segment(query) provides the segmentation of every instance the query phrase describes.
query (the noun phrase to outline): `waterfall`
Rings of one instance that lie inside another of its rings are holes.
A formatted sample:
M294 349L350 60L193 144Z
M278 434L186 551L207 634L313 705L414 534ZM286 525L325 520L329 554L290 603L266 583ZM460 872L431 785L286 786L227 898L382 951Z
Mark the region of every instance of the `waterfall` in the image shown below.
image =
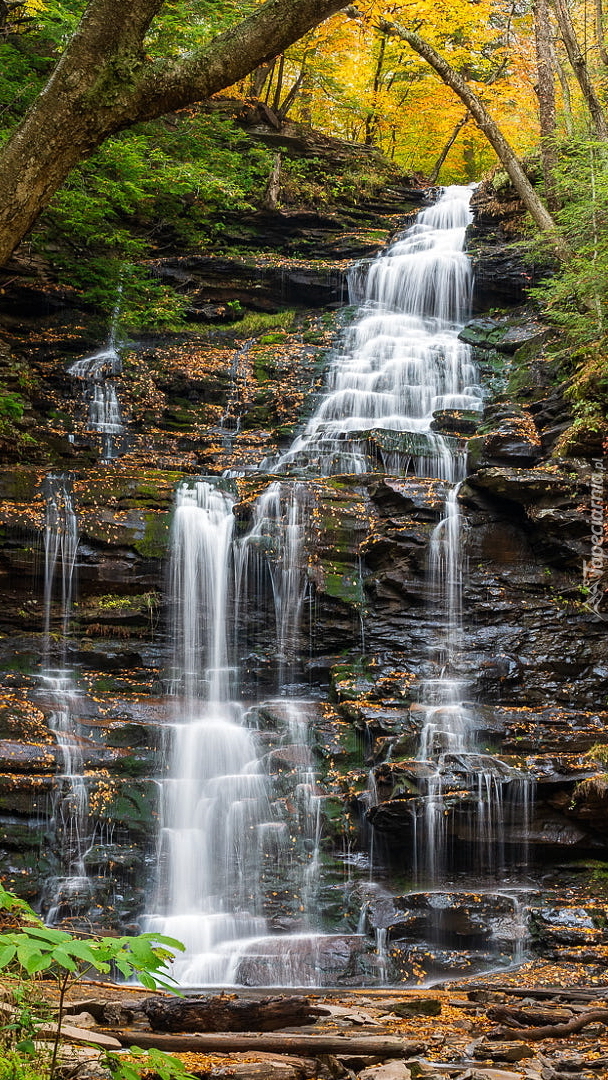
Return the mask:
M263 971L262 982L284 984L297 977L297 946L292 940L289 962L268 936L266 877L284 884L286 877L304 900L313 894L317 875L320 814L305 732L296 703L289 703L277 749L264 757L243 705L233 699L236 673L232 657L234 630L230 617L239 611L238 592L246 594L260 572L260 559L267 565L273 588L279 670L284 673L292 656L305 582L302 503L294 485L272 485L256 505L251 530L240 540L235 537L234 496L201 480L178 488L172 529L170 571L172 663L170 682L176 715L169 732L168 777L163 780L156 911L145 917L146 928L176 937L187 946L186 954L175 959L175 976L185 985L231 984L248 977L244 969ZM284 798L277 797L268 768L273 755L292 764L293 812L286 811ZM296 820L301 836L312 838L304 853L294 855L292 836Z
M470 188L448 188L437 204L419 213L417 220L379 259L352 268L350 279L350 297L362 310L330 366L327 390L301 435L273 466L273 471L312 470L321 475L373 472L380 464L394 472L412 468L420 475L437 476L453 481L464 466L464 452L458 441L432 431L434 413L444 410L481 409L481 396L469 347L458 340L458 333L469 314L472 280L470 262L464 251L465 232L470 219Z
M52 706L48 724L55 736L62 763L53 800L51 824L63 874L49 883L49 895L45 903L47 921L52 924L75 904L90 896L90 887L83 858L88 846L88 797L81 746L76 730L74 715L78 696L73 674L67 663L67 649L72 613L76 560L79 542L78 526L69 479L62 475L49 475L44 481L45 511L44 547L45 557L44 595L44 649L41 676L41 695ZM53 644L53 612L56 604L59 614L58 649Z
M175 715L168 729L167 776L163 779L155 909L145 917L145 928L182 939L188 951L175 962L175 975L184 985L325 985L336 981L336 958L349 971L361 933L324 934L318 918L321 865L321 808L303 699L293 700L302 616L309 588L306 545L315 503L306 476L386 470L444 481L446 507L431 537L428 565L429 593L443 627L430 651L428 675L421 685L419 758L431 764L426 790L412 813L415 842L411 858L416 876L436 882L445 878L450 864L445 801L447 779L457 776L475 790L474 844L490 858L503 818L502 785L521 784L519 774L476 750L466 682L461 675L463 553L458 494L465 467L465 443L434 431L438 415L457 410L481 411L482 397L470 349L457 338L470 310L472 278L464 247L471 189L452 187L377 259L357 265L351 273L351 296L361 307L329 369L326 388L314 413L288 451L266 467L276 478L252 506L249 531L236 528L235 494L202 480L181 485L177 493L171 543L170 592L172 653L170 683ZM251 610L252 638L274 662L280 697L247 710L239 699L239 620ZM390 940L379 929L373 955L364 960L370 979L390 978ZM271 711L270 729L256 732L257 714ZM271 595L273 612L271 633L265 604ZM372 782L367 796L371 807L378 794Z
M117 331L122 291L119 285L117 300L113 314L107 343L104 347L93 354L75 361L68 369L68 373L83 384L83 396L88 412L88 425L90 429L101 436L102 448L102 458L107 461L114 459L118 454L117 439L124 431L120 406L115 384L112 377L120 374L122 365L117 348Z

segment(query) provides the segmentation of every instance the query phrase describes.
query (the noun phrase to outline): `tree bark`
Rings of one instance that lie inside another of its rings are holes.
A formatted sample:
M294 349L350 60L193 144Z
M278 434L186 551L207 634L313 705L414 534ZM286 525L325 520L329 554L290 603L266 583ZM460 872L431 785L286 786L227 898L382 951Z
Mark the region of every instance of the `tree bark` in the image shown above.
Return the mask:
M112 1032L123 1046L135 1045L143 1049L154 1048L176 1053L183 1052L223 1053L255 1051L276 1053L301 1054L307 1057L323 1054L369 1055L383 1057L410 1057L424 1052L424 1043L406 1042L400 1037L391 1036L299 1035L267 1034L223 1034L173 1035L143 1032L135 1030Z
M460 118L443 148L430 174L429 179L431 184L435 184L438 179L440 171L447 157L450 150L454 144L460 132L470 118L468 109L464 116Z
M165 0L135 0L118 6L114 0L89 0L80 24L46 85L0 154L0 266L5 262L77 162L90 155L109 136L139 121L153 119L204 99L233 84L276 55L343 6L343 0L267 0L253 14L201 48L177 59L149 60L144 52L144 38L149 27L162 8Z
M519 1039L527 1041L539 1041L549 1038L562 1038L581 1031L589 1024L598 1022L608 1024L608 1009L591 1009L566 1023L529 1027L510 1027L502 1030L501 1037L506 1038L512 1038L515 1031ZM487 1014L491 1015L492 1009Z
M596 41L600 57L603 64L608 67L608 51L606 47L603 20L603 7L602 0L595 0L595 13L596 35Z
M263 201L263 206L265 210L273 211L277 210L280 187L281 172L282 160L282 156L279 151L275 156L273 166L267 183Z
M518 157L495 122L490 116L481 100L455 69L415 32L396 24L382 20L382 28L403 38L418 54L424 58L440 77L460 98L495 151L519 196L533 219L541 231L546 233L558 258L565 260L568 256L568 250L559 235L554 221L528 179Z
M553 211L559 208L558 201L555 193L554 170L557 163L557 153L555 144L556 126L556 109L555 82L552 49L552 39L548 0L535 0L533 5L537 72L537 85L536 89L539 105L539 114L541 137L541 153L545 186L549 208Z
M219 996L203 998L166 999L159 997L146 998L140 1005L155 1032L222 1032L273 1031L281 1027L296 1026L312 1023L324 1013L324 1009L313 1006L307 998L298 996L265 998L258 1001L242 1000Z
M585 58L577 40L574 27L567 4L564 0L553 0L553 6L555 11L560 32L569 60L574 72L590 114L598 138L608 140L608 123L598 96L591 80Z

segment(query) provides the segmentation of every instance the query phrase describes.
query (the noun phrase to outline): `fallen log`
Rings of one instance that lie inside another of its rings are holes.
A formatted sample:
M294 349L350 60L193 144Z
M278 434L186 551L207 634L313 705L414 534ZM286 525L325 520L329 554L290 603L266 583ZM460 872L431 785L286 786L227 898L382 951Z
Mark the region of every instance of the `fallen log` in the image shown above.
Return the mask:
M486 1010L487 1015L490 1020L516 1028L549 1026L569 1022L572 1018L572 1011L565 1007L537 1007L517 1008L510 1006L495 1005Z
M578 1032L591 1023L601 1022L608 1025L608 1009L591 1009L566 1023L525 1028L517 1027L506 1028L498 1034L499 1038L512 1038L516 1029L518 1038L527 1041L537 1041L549 1038L562 1038Z
M408 1042L396 1036L374 1036L275 1034L271 1035L214 1033L177 1035L145 1032L133 1029L113 1032L114 1037L124 1046L137 1046L143 1049L153 1048L174 1053L198 1052L207 1053L223 1053L256 1051L312 1057L322 1054L356 1054L383 1057L413 1057L425 1052L425 1044L420 1042Z
M526 997L538 999L547 999L562 998L573 1001L587 1001L604 1000L608 995L608 986L588 988L582 987L570 989L563 987L547 987L543 988L523 987L517 987L505 985L494 985L489 983L469 985L464 988L469 995L481 991L486 991L516 997Z
M312 1005L308 998L300 996L281 996L265 998L258 1000L245 1000L222 995L212 997L163 999L156 997L147 998L139 1004L154 1032L227 1032L272 1031L285 1027L300 1026L314 1022L325 1010Z

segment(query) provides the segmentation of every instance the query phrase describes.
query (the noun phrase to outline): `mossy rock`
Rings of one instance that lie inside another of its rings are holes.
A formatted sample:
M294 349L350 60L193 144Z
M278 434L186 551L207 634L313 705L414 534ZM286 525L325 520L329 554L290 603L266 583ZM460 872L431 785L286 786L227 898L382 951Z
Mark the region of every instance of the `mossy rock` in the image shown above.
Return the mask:
M91 814L104 824L126 830L135 839L144 839L150 841L156 834L158 823L159 790L156 782L150 779L118 781L104 778L92 781L89 796Z

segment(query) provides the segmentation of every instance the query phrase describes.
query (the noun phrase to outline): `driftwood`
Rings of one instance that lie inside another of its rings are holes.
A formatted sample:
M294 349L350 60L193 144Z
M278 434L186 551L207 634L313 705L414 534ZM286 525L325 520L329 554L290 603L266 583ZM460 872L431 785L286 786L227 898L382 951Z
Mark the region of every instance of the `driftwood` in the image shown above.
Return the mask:
M479 991L485 991L517 997L527 997L540 1000L561 998L571 1001L589 1001L604 1000L608 995L608 986L593 988L580 987L571 989L561 987L548 987L542 988L516 987L504 985L480 984L466 986L467 993L473 994Z
M260 1000L245 1000L222 996L199 998L166 999L154 997L146 998L139 1006L155 1032L227 1032L272 1031L286 1027L306 1025L315 1021L325 1011L310 1004L309 998L298 996L264 998Z
M608 1009L590 1009L566 1023L544 1025L524 1028L512 1026L499 1033L498 1038L512 1038L516 1029L518 1038L528 1041L537 1041L549 1038L562 1038L578 1032L591 1023L600 1022L608 1025ZM499 1013L502 1010L491 1010Z
M144 1032L137 1030L123 1030L112 1033L123 1046L135 1045L143 1049L153 1048L175 1053L195 1052L212 1053L250 1052L254 1051L306 1056L351 1054L383 1057L414 1057L424 1052L425 1046L420 1042L407 1042L396 1036L364 1036L276 1034L271 1035L211 1033L192 1035L174 1035Z
M487 1009L487 1015L489 1019L514 1028L550 1026L562 1023L568 1023L572 1018L572 1011L568 1008L556 1006L552 1007L537 1007L515 1008L510 1006L496 1005Z

